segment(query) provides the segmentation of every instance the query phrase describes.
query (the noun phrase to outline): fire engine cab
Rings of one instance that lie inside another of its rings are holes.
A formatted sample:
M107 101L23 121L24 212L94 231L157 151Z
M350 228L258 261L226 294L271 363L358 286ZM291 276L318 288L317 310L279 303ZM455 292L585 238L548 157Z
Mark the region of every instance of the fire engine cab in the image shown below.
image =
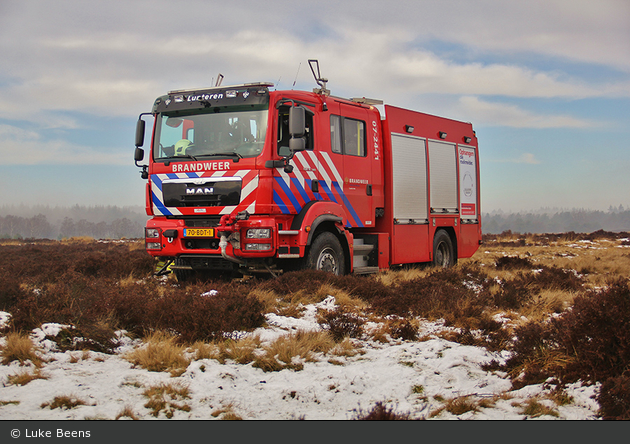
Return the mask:
M145 228L146 250L183 280L200 271L216 274L228 272L252 273L257 272L277 273L306 268L328 271L336 274L377 272L394 266L427 262L444 267L452 266L458 259L472 256L481 242L478 141L471 124L386 105L378 109L382 102L364 98L343 99L330 95L316 60L308 61L318 86L312 92L274 90L272 83L255 83L198 89L173 91L156 99L151 112L141 114L137 125L135 160L146 183L146 212L151 217ZM145 116L153 116L153 128L148 165L138 165L144 158Z

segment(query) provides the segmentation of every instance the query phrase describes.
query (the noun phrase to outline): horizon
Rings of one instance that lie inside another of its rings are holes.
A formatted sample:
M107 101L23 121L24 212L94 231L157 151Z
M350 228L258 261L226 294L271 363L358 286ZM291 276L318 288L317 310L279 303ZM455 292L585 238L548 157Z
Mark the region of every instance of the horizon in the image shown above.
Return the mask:
M221 72L226 85L271 80L277 89L311 90L316 85L306 61L316 57L334 95L345 97L376 97L392 105L472 123L479 140L481 212L520 212L537 207L587 208L599 211L628 203L630 155L630 2L619 0L538 0L527 2L444 0L377 2L293 2L289 9L282 1L270 0L262 10L251 0L230 4L192 0L175 4L161 0L109 4L67 0L51 3L44 0L6 0L0 7L0 52L3 58L0 74L0 189L5 190L0 205L94 205L145 206L145 183L133 161L135 125L139 114L149 110L155 98L170 90L210 86ZM175 9L182 22L172 21Z

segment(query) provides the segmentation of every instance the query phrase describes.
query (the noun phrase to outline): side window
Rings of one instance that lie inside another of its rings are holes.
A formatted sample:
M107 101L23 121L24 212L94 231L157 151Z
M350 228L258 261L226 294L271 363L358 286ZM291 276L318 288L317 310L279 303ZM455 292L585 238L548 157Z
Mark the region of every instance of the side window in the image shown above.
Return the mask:
M342 140L341 121L341 117L336 115L330 115L331 147L332 153L342 153Z
M365 122L353 119L345 118L343 127L344 137L344 154L363 157L366 155L365 142Z
M343 154L364 157L366 156L365 129L365 123L364 121L347 118L336 115L330 115L331 149L333 153Z

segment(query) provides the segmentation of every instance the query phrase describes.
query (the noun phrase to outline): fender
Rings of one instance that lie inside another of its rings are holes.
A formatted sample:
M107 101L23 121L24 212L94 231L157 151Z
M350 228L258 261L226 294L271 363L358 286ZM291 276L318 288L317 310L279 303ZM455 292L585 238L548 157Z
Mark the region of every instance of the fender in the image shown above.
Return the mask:
M310 245L317 226L324 222L334 222L336 227L341 231L347 231L343 227L344 221L347 221L347 216L345 210L337 203L326 201L311 201L305 205L297 216L293 220L291 226L291 230L300 230L299 241L300 245Z

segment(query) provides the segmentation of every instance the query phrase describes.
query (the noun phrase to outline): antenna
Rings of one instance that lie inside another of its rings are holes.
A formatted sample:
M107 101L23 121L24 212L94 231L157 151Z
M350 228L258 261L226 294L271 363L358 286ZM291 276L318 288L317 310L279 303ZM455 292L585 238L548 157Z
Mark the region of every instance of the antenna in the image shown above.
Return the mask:
M296 74L296 76L293 83L292 88L292 90L295 86L298 76L301 65L301 63L300 61Z
M308 62L316 82L320 87L313 89L313 92L327 96L330 95L330 90L326 89L326 84L328 81L328 79L322 77L320 72L319 63L317 59L309 59ZM315 71L316 68L317 74Z
M215 87L219 87L221 84L223 80L224 76L220 73L219 72L217 79L215 86Z

